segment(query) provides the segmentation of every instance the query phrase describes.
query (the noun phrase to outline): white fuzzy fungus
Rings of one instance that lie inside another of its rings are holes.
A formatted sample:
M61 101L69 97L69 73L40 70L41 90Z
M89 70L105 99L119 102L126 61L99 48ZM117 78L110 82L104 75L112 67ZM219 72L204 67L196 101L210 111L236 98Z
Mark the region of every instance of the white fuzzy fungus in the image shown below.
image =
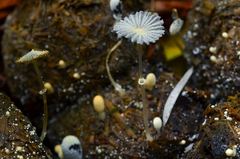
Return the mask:
M146 43L148 46L150 42L155 43L164 33L163 20L160 20L160 15L159 17L156 13L154 14L150 13L152 12L146 12L140 11L135 13L135 15L132 14L128 17L123 18L125 19L115 24L113 30L118 34L118 38L123 36L127 38L131 39L131 42L138 42L136 43L143 45L141 44Z
M120 0L110 0L110 8L113 12L113 17L117 20L121 20L122 18L122 14L123 6Z
M121 4L120 0L110 0L110 8L112 11L116 10L116 9L119 4L120 2Z
M76 137L72 135L69 135L65 137L62 142L61 146L64 158L65 159L82 159L82 149L81 144L77 137Z

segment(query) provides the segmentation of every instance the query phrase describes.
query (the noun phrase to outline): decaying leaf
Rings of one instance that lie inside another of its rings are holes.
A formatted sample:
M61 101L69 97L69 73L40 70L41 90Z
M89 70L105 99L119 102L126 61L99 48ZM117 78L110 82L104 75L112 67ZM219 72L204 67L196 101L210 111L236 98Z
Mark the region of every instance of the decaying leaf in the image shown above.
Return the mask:
M177 84L170 94L165 105L163 113L163 124L164 126L167 122L171 113L173 107L181 91L191 76L193 72L193 67L191 67L184 75L181 79Z

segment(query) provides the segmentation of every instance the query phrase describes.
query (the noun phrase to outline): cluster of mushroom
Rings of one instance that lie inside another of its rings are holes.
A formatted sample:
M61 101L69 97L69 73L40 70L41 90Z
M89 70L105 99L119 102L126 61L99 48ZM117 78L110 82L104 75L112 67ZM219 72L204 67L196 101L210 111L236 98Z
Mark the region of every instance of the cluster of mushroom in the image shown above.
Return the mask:
M125 17L122 21L121 19L121 15L119 19L116 18L116 13L120 13L122 8L120 0L111 0L110 3L111 8L115 16L113 17L117 20L120 20L120 21L115 24L113 28L114 32L115 30L119 38L121 37L125 37L132 40L131 41L132 43L136 42L137 44L138 57L139 67L139 77L138 82L140 86L140 90L142 98L144 124L146 132L146 136L148 141L153 141L153 139L150 134L148 123L147 111L146 102L145 91L144 86L149 90L151 91L156 82L156 78L154 74L149 74L146 79L143 77L142 60L142 56L141 47L144 43L148 45L150 44L148 43L154 43L161 37L162 37L165 31L163 25L164 21L159 19L162 18L156 13L152 14L151 12L145 12L141 11L137 12L134 16L132 13L129 17Z

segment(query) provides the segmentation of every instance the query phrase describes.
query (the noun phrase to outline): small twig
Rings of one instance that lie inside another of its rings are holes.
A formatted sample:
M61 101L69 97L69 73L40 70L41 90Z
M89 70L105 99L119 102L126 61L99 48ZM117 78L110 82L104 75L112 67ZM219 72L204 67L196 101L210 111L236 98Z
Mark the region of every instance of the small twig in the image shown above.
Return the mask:
M135 139L137 139L137 137L133 131L131 131L133 130L127 127L125 119L122 117L118 111L114 111L112 114L123 130L125 130L127 135L132 138ZM106 99L105 100L105 104L106 106L109 110L110 112L113 108L114 110L114 107L110 101Z
M238 137L234 130L228 120L227 123L232 132L233 132L234 136L238 142Z

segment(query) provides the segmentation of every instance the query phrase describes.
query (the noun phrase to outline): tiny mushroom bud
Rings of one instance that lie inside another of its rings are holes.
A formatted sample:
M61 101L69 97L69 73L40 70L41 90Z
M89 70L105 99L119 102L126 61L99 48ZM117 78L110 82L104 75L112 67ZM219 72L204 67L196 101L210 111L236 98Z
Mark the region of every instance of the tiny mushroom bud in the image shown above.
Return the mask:
M230 157L234 156L234 151L231 149L227 149L225 152L226 156Z
M10 112L8 111L6 111L6 116L9 117L10 117Z
M81 144L78 138L72 135L67 135L69 136L66 136L63 140L61 145L62 151L64 158L65 159L82 159L82 149Z
M215 63L218 63L218 61L216 57L217 56L212 55L210 58L211 61Z
M60 68L65 68L66 66L64 61L62 60L60 60L58 64Z
M181 140L180 144L183 145L185 145L186 144L186 140Z
M153 120L153 124L155 129L156 129L159 135L160 131L160 130L162 126L162 122L161 118L157 117L156 116Z
M74 73L73 76L75 79L80 79L80 75L78 73Z
M240 56L240 51L237 51L237 55Z
M215 47L210 47L209 50L210 52L216 54L217 52L217 48Z
M183 19L182 21L179 17L178 19L175 19L170 26L169 31L171 35L175 35L175 34L179 33L183 25Z
M5 149L5 153L7 154L11 154L10 153L9 149Z
M54 147L54 151L57 153L59 153L61 150L62 152L61 145L57 145Z
M149 73L146 78L145 85L146 89L150 90L150 92L153 88L153 87L156 83L156 77L153 73Z
M99 113L103 112L103 111L105 107L104 100L102 96L98 95L94 97L93 101L94 109Z
M222 35L223 38L228 38L228 33L227 32L223 32Z
M47 82L43 84L45 85L44 86L48 91L49 93L53 93L54 91L53 87L52 87L51 83Z
M61 159L64 159L62 151L61 145L57 145L54 147L54 151L59 155L57 156Z
M23 148L19 146L17 146L17 151L22 152Z

